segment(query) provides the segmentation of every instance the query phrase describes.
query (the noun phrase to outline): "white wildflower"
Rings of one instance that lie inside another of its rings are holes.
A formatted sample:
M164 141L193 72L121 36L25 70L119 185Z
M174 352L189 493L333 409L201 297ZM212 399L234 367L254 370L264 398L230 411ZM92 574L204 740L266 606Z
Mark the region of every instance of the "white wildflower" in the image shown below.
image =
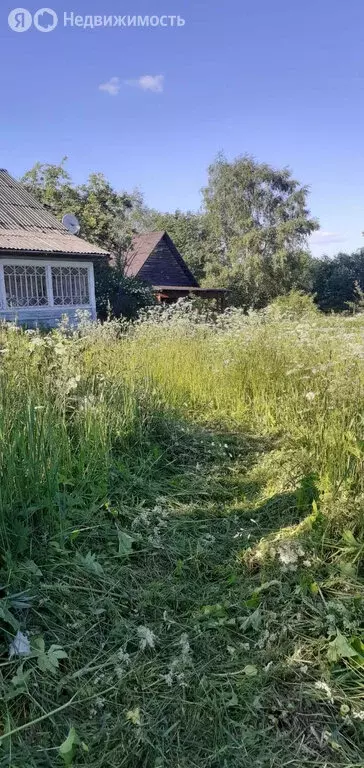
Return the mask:
M40 347L45 345L45 341L39 336L36 336L30 340L30 346L34 348L35 347L39 346Z
M54 350L55 354L60 355L61 355L65 354L66 350L65 344L59 343L55 345ZM31 342L34 344L35 339Z
M131 662L130 661L130 655L127 653L121 648L118 652L117 657L118 655L118 660L122 663L123 663L127 666L129 666Z
M155 643L157 639L156 636L152 630L145 626L138 626L137 633L139 637L139 641L140 649L143 650L149 648L153 649L155 647Z
M153 547L157 549L163 548L162 547L162 541L160 535L159 528L156 526L153 531L153 534L149 535L147 539L148 543Z
M124 678L125 674L125 668L121 666L116 666L115 669L115 673L118 680L120 681Z
M172 670L170 670L166 675L162 675L162 679L165 681L168 687L172 687L173 683L174 674Z
M77 389L78 384L81 378L79 374L69 379L65 386L65 390L67 393L73 390Z
M294 563L297 563L298 557L296 550L291 547L289 542L283 542L278 548L278 555L280 560L283 565L290 565Z
M304 552L300 546L298 546L296 542L290 541L281 541L278 546L277 551L279 558L280 562L285 566L294 565L298 562L299 558L304 556Z
M321 691L326 694L327 699L331 702L329 703L334 703L334 700L332 692L330 688L326 682L322 681L319 681L315 683L315 688L320 691Z
M179 644L181 647L181 656L183 661L186 662L190 660L190 650L191 652L188 636L186 633L183 633L180 639Z
M132 528L135 529L141 527L149 527L151 523L150 516L152 511L148 510L144 510L133 520L132 524Z
M358 719L356 720L364 721L364 711L362 710L363 711L353 712L352 715L353 719Z
M187 683L185 682L185 678L183 670L192 666L191 652L188 635L184 633L180 636L179 644L181 651L180 655L171 660L168 673L161 676L162 678L169 687L172 687L173 683L176 682L181 686L186 687Z
M307 392L305 396L308 401L311 402L315 399L316 395L314 392L310 391L311 392Z

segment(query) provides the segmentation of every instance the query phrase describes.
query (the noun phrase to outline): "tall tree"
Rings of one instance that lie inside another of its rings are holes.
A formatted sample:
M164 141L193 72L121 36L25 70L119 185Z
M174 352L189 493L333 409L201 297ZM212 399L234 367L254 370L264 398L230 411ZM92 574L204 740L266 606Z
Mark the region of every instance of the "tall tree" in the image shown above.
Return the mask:
M37 164L24 176L23 183L50 210L60 219L65 212L74 212L81 222L81 236L115 253L121 274L123 257L133 233L157 229L167 230L196 276L205 285L228 287L231 302L244 307L261 307L277 296L294 288L305 289L310 288L311 258L307 248L307 236L319 226L311 217L307 205L308 189L292 178L289 169L277 170L266 164L257 163L251 156L240 156L231 163L221 154L210 167L207 187L203 190L204 208L201 213L181 212L163 214L145 207L140 193L117 192L102 174L91 174L87 182L81 185L74 185L65 165L66 157L59 165ZM109 280L104 273L99 283L105 286Z
M113 268L102 260L95 262L95 284L98 315L104 320L110 309L117 315L121 313L130 317L135 316L138 310L154 301L151 290L134 278L126 278L123 273L123 262L125 253L131 241L134 208L142 208L142 198L137 192L132 195L116 192L101 172L91 174L85 184L75 186L65 166L67 158L63 158L62 162L58 165L36 163L34 167L26 173L22 180L27 189L50 211L60 220L65 213L74 213L79 219L81 226L81 236L93 243L111 252L114 256L115 264Z
M338 312L358 308L362 311L362 292L364 288L364 249L360 249L352 254L339 253L333 258L325 257L314 260L314 274L313 289L319 308L326 312L331 311Z
M74 185L65 165L67 158L63 158L62 162L58 165L36 163L34 167L26 173L22 180L27 189L38 198L46 208L59 218L68 212L74 213L80 220L81 228L81 236L98 245L117 254L122 254L130 241L131 229L129 222L129 213L133 206L132 196L117 192L101 173L91 173L86 184Z
M318 228L318 222L311 217L307 205L308 189L293 178L289 169L276 170L268 164L256 162L251 156L244 155L229 163L223 154L219 156L209 169L208 183L203 192L207 226L209 231L211 260L208 270L208 280L210 284L218 282L230 289L231 302L245 306L261 307L273 298L294 288L306 288L309 280L311 259L307 245L307 237Z
M192 272L199 281L206 276L206 270L210 255L210 238L206 218L203 214L190 212L191 211L184 212L177 210L173 213L161 213L151 210L146 221L147 229L166 230L175 243Z

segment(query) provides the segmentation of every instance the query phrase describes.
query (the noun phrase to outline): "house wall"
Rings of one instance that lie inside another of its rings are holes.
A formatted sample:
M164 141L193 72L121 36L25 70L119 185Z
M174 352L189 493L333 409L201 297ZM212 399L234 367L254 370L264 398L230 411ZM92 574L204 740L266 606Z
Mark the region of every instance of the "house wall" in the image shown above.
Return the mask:
M12 310L6 311L0 310L0 320L15 323L18 325L24 325L29 328L45 327L48 328L56 327L65 315L67 316L71 325L77 325L78 320L75 307L58 307L56 308L45 308L29 309L31 308ZM93 320L97 318L90 306L86 306L79 308L90 313Z
M138 273L138 278L153 285L174 286L191 286L191 280L186 273L175 257L168 244L162 239L152 252ZM193 284L197 285L196 280Z
M0 260L0 321L15 322L20 325L24 324L29 327L56 327L64 315L68 317L71 324L77 324L77 312L81 310L89 313L92 319L96 320L96 310L93 263L82 261L45 258L32 258L10 257L2 256ZM7 306L3 269L5 265L15 265L19 266L25 265L38 266L51 266L82 267L88 269L88 284L90 303L82 305L60 305L54 306L53 301L51 276L47 274L48 306L13 308Z

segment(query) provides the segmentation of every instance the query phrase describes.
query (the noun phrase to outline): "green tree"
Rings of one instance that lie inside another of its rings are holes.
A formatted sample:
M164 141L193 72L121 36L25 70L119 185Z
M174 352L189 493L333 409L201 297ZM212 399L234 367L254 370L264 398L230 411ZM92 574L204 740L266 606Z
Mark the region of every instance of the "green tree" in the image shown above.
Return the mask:
M137 192L132 195L116 192L101 172L91 174L85 184L75 186L65 166L67 158L63 158L62 162L58 165L36 163L34 167L26 173L22 180L27 189L50 211L60 220L66 212L73 213L78 217L81 227L80 235L89 241L113 253L115 267L101 261L95 262L95 284L98 315L104 319L111 310L117 316L121 313L131 317L135 315L139 309L153 302L153 297L149 288L136 279L126 278L123 273L123 264L124 256L131 241L134 210L142 207L142 198Z
M91 173L86 184L74 185L65 165L67 158L63 158L62 162L58 165L36 163L34 167L23 176L22 181L26 188L39 199L41 203L59 219L66 213L74 213L79 219L81 226L80 235L91 242L114 253L120 254L124 253L130 241L131 231L129 212L133 207L133 197L123 192L119 194L101 173Z
M331 311L337 312L349 310L353 311L357 310L362 311L363 300L362 291L364 287L364 248L352 254L339 253L336 257L330 258L326 256L321 259L314 259L314 273L313 288L319 308L326 312Z
M56 165L36 163L22 178L21 180L25 187L50 211L58 218L68 211L68 206L77 204L78 200L77 193L72 184L71 178L65 167L67 158L63 158L60 164Z
M277 296L293 289L306 289L310 288L311 258L307 245L307 237L319 227L317 221L311 217L307 205L308 189L293 178L289 169L276 170L268 164L256 162L252 157L245 155L228 162L224 155L219 155L209 169L208 183L203 193L210 247L210 261L207 272L207 282L211 285L219 283L229 289L232 303L243 306L262 307Z
M260 164L248 156L239 157L230 163L221 155L210 167L207 187L203 191L204 207L201 213L185 212L163 213L145 208L140 191L129 194L116 191L102 174L92 174L84 185L74 185L65 165L66 158L58 165L37 164L23 177L23 183L51 211L60 219L67 211L76 214L81 224L81 236L113 253L121 265L133 233L159 229L168 231L194 274L204 285L228 287L231 303L245 307L262 307L278 295L287 293L293 289L310 290L312 260L307 248L307 236L319 226L311 217L307 205L308 189L292 178L289 169L277 170L266 164ZM115 275L100 267L101 277L97 279L98 305L103 307L103 314L107 302L113 304L115 296Z
M160 213L157 211L150 211L145 223L147 224L147 229L162 230L167 231L181 253L184 259L197 280L201 280L205 277L210 255L210 239L206 216L200 213L184 212L177 210L173 213Z

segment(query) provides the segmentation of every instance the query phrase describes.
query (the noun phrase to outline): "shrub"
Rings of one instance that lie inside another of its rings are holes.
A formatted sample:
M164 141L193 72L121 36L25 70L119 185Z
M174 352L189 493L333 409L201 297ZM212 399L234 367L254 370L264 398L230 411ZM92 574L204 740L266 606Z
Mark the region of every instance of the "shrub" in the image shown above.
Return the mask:
M317 315L318 309L315 303L314 297L301 291L292 291L286 295L279 296L268 306L266 311L272 316L293 319L299 319L303 317L307 317Z
M95 262L95 288L97 312L99 319L104 320L110 316L118 318L122 316L128 319L132 319L136 318L141 310L156 303L155 298L151 287L134 277L126 277L122 269L111 266L102 262Z

